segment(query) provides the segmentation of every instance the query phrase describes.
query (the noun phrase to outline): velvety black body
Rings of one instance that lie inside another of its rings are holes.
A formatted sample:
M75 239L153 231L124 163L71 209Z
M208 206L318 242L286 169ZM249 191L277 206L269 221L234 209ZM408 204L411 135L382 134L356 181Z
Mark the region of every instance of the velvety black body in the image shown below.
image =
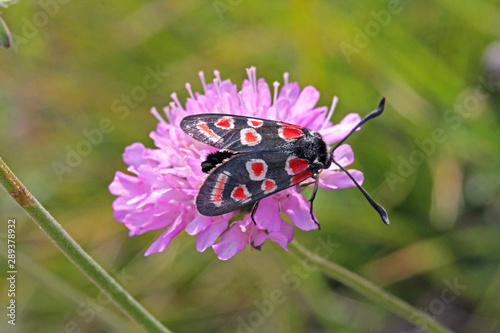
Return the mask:
M202 169L202 172L207 173L208 173L221 163L235 155L236 153L223 150L212 153L210 154L209 154L204 162L203 161L201 165Z
M181 128L189 135L197 140L223 150L209 155L202 165L202 170L210 173L202 186L196 199L197 208L200 214L208 216L215 216L227 213L252 204L268 196L300 183L307 178L316 176L321 170L329 167L332 163L330 149L317 131L281 122L262 119L220 114L202 114L185 117L181 122ZM267 168L266 179L273 179L276 183L276 188L271 191L263 191L261 180L252 180L247 169L247 162L257 160L265 161ZM263 139L257 144L253 145L243 144L241 140L241 130L249 128L248 121L252 119L262 121L262 126L252 129ZM295 183L296 175L287 170L287 161L292 158L301 159L307 161L307 167L299 173L308 176ZM233 190L244 184L250 195L246 199L237 201L231 195ZM285 139L279 135L279 131L284 128L293 129L301 132L301 136L293 139ZM217 206L214 201L214 194L222 176L225 180L223 189L221 193L222 201ZM223 129L214 125L224 117L230 117L234 121L232 129ZM200 123L214 133L213 137L199 130ZM219 140L213 138L218 136Z

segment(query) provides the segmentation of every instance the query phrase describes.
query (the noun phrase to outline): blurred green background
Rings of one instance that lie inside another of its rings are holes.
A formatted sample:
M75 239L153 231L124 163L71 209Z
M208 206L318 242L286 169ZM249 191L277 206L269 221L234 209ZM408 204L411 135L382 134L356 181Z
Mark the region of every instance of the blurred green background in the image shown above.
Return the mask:
M365 172L365 188L388 209L392 224L386 227L357 190L319 191L315 207L323 230L307 232L296 230L296 240L314 250L319 238L336 243L328 258L366 277L458 332L500 332L500 147L499 114L500 57L497 1L272 1L227 0L213 1L107 1L89 2L44 0L21 2L3 10L2 16L14 35L14 47L0 50L0 154L9 166L64 227L98 262L120 279L128 291L174 332L419 332L414 326L315 271L309 271L275 243L265 243L261 252L246 250L227 262L219 261L211 249L199 254L195 249L195 239L182 232L165 252L147 257L142 255L160 231L129 238L125 227L112 218L112 197L107 188L117 170L127 170L121 156L126 146L139 141L153 148L149 134L158 123L148 110L168 105L171 92L177 92L182 102L188 95L183 85L190 81L195 91L202 91L197 74L202 69L210 81L214 69L240 86L247 67L256 66L258 76L272 83L286 72L303 87L312 84L322 93L319 105L329 105L334 94L340 98L333 120L337 122L348 112L369 113L384 95L387 99L386 113L349 139L357 157L354 167ZM127 320L57 249L5 193L0 193L2 273L6 271L6 222L16 217L18 253L18 321L15 329L1 319L1 332L138 332L139 328ZM74 149L86 138L81 132L98 128L102 119L110 119L114 127L72 170L58 177L53 163L64 163L68 147ZM158 66L170 74L138 100L126 115L116 111L112 104L141 85L148 69ZM283 292L286 302L269 306L270 297L275 290ZM6 279L1 280L2 309L6 304ZM291 275L298 283L287 281Z

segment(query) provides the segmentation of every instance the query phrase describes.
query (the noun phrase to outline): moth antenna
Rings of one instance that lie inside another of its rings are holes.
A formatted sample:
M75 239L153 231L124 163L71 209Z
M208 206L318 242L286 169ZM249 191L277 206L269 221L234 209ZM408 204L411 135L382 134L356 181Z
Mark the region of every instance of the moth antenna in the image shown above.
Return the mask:
M347 174L349 178L353 181L356 186L362 193L372 206L379 214L382 220L386 225L390 224L389 220L388 215L385 209L373 199L345 168L343 167L334 160L331 162L338 166L341 170Z
M374 200L354 178L348 171L334 160L334 151L342 144L361 126L369 120L377 117L382 114L385 106L385 97L384 97L377 108L362 119L339 143L332 149L331 154L331 158L332 162L348 175L348 176L362 193L375 210L378 212L382 220L386 225L390 224L387 212L383 207Z
M341 141L337 143L337 144L332 150L332 158L333 156L333 152L351 136L357 129L369 120L379 116L380 115L381 115L384 110L385 104L385 97L384 97L377 108L371 112L360 121Z

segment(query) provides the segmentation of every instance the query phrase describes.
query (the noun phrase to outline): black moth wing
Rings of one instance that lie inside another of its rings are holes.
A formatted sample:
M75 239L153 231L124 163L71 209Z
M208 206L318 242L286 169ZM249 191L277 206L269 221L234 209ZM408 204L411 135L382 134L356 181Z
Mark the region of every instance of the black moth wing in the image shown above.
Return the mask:
M311 136L310 131L300 126L290 124L277 121L249 117L224 114L201 114L188 116L182 119L180 126L188 135L199 141L219 149L225 149L238 152L248 152L257 150L278 149L292 149L292 146L299 145L306 137Z
M268 196L297 184L315 174L319 171L317 166L312 165L306 160L295 155L293 150L276 150L274 151L258 151L238 154L220 165L211 172L200 189L196 202L198 212L203 215L210 216L222 215L252 204ZM291 164L292 160L296 161Z

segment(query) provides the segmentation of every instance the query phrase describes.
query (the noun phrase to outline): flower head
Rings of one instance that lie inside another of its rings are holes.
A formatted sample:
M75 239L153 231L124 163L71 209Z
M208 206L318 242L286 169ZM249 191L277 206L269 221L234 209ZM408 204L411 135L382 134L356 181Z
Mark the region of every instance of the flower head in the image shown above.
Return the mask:
M358 114L349 114L336 125L330 122L338 98L333 99L332 108L316 107L320 93L310 85L301 90L297 82L288 82L288 73L284 73L284 86L279 90L279 82L273 82L273 93L265 80L256 78L256 68L247 69L248 79L244 80L240 91L230 80L222 80L218 71L214 72L215 78L211 84L206 84L203 72L199 73L204 93L193 93L190 84L185 84L189 95L184 108L174 92L171 96L173 100L164 110L166 120L153 108L152 113L159 121L156 131L151 133L156 149L147 148L141 143L135 143L126 148L123 157L131 175L118 171L109 187L110 192L119 197L113 202L114 217L129 229L129 235L135 235L154 230L165 230L146 252L146 255L165 250L175 236L184 230L190 235L197 235L196 248L201 252L211 246L221 260L229 259L248 245L259 247L268 239L278 244L285 249L294 236L294 225L304 231L318 228L310 214L310 204L300 191L300 186L291 187L261 200L255 213L255 223L251 220L250 212L237 211L215 217L203 216L197 212L194 200L207 175L201 171L201 164L210 152L217 150L207 145L196 141L182 131L179 125L181 120L188 115L207 113L221 113L284 121L317 131L329 145L341 140L361 120ZM319 187L331 190L354 186L349 177L333 164L330 168L319 172ZM354 161L353 152L349 145L343 144L334 151L334 159L345 168ZM359 170L350 170L351 175L360 183L364 180ZM282 218L282 214L288 215L293 225Z

